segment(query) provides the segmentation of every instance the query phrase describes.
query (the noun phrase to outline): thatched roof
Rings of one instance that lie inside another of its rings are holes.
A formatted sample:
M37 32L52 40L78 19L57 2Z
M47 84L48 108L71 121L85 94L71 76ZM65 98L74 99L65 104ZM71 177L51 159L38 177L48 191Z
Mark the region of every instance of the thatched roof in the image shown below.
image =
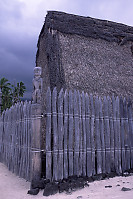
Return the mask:
M77 16L78 15L69 14L61 12L53 11L48 11L48 13L46 17L44 25L40 34L41 35L45 28L45 31L49 29L49 28L63 33L70 34L74 34L81 35L87 37L91 37L96 39L99 38L106 40L110 42L116 42L122 44L123 44L127 41L133 41L133 27L129 26L119 23L112 22L107 20L102 20L89 17Z

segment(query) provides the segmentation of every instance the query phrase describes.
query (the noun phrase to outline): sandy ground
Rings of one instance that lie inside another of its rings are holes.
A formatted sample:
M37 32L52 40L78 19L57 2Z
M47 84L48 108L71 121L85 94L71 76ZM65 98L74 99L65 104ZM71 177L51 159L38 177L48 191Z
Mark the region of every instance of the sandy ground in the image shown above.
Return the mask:
M99 181L94 181L96 182L89 183L89 187L83 188L85 189L78 190L68 195L65 193L57 194L53 196L44 197L43 194L43 190L39 192L39 194L35 196L28 195L27 192L30 186L30 183L25 181L25 180L20 178L9 172L5 165L4 166L1 162L0 165L0 199L46 199L44 198L51 199L133 199L133 175L128 177L117 177L110 179ZM132 190L128 191L121 191L122 187L130 188ZM113 186L109 188L105 188L105 186L109 186Z

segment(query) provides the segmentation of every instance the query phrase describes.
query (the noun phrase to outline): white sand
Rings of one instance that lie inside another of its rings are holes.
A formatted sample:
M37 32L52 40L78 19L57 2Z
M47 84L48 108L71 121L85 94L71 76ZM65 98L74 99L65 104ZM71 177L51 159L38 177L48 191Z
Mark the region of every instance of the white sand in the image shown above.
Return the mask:
M72 193L71 195L68 195L64 193L59 194L59 193L53 196L45 197L43 195L43 190L39 192L39 194L35 196L28 195L27 192L30 187L30 183L25 181L25 180L20 178L9 172L5 165L4 166L1 162L0 165L0 199L46 199L44 198L51 199L101 199L133 199L133 175L128 177L117 177L110 179L100 181L96 181L92 183L89 183L89 187L82 189ZM122 191L121 190L122 187L131 188L132 190L126 192ZM110 184L113 188L105 188L105 186L109 186ZM116 186L119 185L121 186Z

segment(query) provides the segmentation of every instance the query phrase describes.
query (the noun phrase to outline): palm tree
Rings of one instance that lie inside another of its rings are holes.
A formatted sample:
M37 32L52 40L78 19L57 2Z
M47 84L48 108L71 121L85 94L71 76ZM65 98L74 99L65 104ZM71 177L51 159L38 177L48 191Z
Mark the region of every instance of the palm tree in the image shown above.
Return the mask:
M22 100L20 100L20 97L23 97L23 95L26 90L26 88L23 82L17 83L17 86L13 85L10 84L6 78L2 78L1 80L0 78L0 89L2 93L2 101L1 106L2 104L1 108L1 112L3 112L3 110L7 110L6 109L11 107L14 104Z
M20 101L20 97L23 97L24 92L26 91L26 87L25 87L23 82L19 82L21 83L17 83L17 86L12 85L13 89L12 95L13 97L13 104L19 102Z
M10 86L11 85L6 78L2 78L1 80L0 78L0 87L2 94L2 104L1 111L5 110L6 108L10 108L12 103L11 89Z
M26 90L26 88L23 82L20 82L19 85L19 96L22 97L23 97L23 95Z
M7 89L11 88L9 86L11 85L6 78L1 78L0 80L0 84L1 92L6 89Z

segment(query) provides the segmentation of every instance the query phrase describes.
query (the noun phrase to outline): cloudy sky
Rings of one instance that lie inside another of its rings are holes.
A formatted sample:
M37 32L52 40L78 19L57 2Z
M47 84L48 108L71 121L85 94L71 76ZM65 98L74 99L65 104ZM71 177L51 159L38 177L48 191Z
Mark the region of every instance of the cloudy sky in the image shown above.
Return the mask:
M35 59L37 48L37 43L38 37L44 22L46 14L48 10L54 10L61 11L74 14L109 20L122 23L133 26L133 0L0 0L0 78L5 77L13 83L23 81L27 88L27 92L25 96L26 97L30 98L32 89L33 70L35 66Z

